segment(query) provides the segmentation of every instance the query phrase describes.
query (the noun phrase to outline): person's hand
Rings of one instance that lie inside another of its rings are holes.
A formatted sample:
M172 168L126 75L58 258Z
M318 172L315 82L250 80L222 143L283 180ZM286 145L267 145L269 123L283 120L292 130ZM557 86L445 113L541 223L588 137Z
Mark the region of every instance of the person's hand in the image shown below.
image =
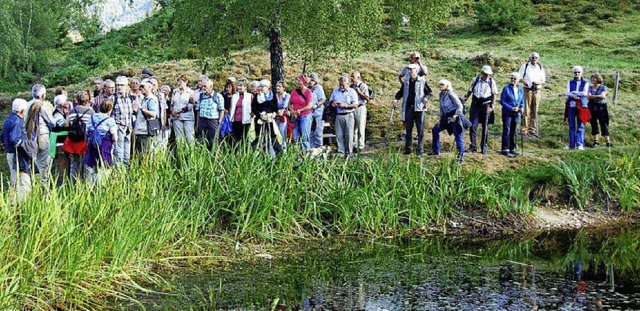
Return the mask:
M491 113L493 110L494 109L490 106L487 106L486 112L489 113Z
M393 107L394 109L397 108L397 104L398 100L394 99L392 102Z
M451 117L450 120L451 123L455 123L457 119L457 115L456 117L455 115Z
M519 108L518 107L514 107L513 106L512 111L517 112L518 112Z

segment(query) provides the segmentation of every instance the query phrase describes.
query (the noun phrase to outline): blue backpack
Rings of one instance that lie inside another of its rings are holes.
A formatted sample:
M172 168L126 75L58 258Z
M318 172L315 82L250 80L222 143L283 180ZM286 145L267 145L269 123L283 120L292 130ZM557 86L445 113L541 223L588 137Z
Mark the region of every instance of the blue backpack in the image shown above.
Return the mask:
M108 119L107 117L99 122L94 126L93 130L88 132L87 139L87 143L89 147L98 148L101 146L102 142L102 135L100 135L98 128L104 121ZM95 124L95 122L92 115L91 120L91 124Z

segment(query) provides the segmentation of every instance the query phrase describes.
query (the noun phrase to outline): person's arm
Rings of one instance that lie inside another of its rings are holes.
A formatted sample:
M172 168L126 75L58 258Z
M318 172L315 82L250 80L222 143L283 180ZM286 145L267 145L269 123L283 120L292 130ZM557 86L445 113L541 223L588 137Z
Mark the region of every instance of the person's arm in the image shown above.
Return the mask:
M428 69L426 65L422 64L420 58L418 58L416 62L420 67L420 68L422 71L425 77L428 73Z
M526 63L520 67L520 68L518 72L519 77L521 77L519 82L524 83L522 84L526 87L530 87L528 83L525 80L525 73Z
M159 106L156 100L152 98L148 100L147 108L143 107L141 109L142 113L148 118L155 119L157 116L158 106Z
M319 98L317 104L316 102L317 107L323 106L326 101L326 96L324 91L322 87L323 86L318 85L315 87L319 88Z
M479 77L475 77L477 78L472 79L472 82L466 94L462 97L461 101L466 102L468 98L471 94L473 91L473 90L475 79L479 79Z
M117 141L118 137L118 129L117 124L116 126L114 121L114 126L111 126L109 129L110 132L112 136L112 140L115 142ZM98 129L96 128L95 130L97 131Z
M599 95L597 95L589 93L588 98L589 99L605 99L607 94L607 91L606 86L602 85L601 87L605 88L604 89Z
M573 98L577 98L577 96L573 93L570 91L570 85L571 81L569 81L566 86L566 94L564 94L568 97Z
M368 86L364 83L361 82L360 86L357 86L355 89L357 93L363 100L367 101L369 100L368 91Z
M502 90L500 98L500 104L507 110L513 110L514 106L511 103L511 99L509 98L508 87L512 87L509 85L507 86L505 86Z

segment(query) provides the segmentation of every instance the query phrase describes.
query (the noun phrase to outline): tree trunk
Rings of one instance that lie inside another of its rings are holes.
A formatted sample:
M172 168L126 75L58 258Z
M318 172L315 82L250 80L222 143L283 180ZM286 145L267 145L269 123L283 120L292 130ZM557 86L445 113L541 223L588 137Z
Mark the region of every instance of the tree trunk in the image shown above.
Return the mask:
M269 33L269 41L270 43L269 48L270 52L271 74L271 80L273 85L279 81L284 80L284 69L283 52L281 31L279 27L273 27Z

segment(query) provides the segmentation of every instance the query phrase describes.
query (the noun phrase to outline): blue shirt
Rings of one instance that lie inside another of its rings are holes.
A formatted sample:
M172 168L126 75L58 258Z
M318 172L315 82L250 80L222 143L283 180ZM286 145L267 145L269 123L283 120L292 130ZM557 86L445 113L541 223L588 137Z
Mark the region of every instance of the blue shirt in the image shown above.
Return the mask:
M101 137L103 137L109 133L114 133L117 131L116 122L112 117L103 113L97 113L92 115L87 123L87 131L90 132L95 130L97 125L99 124L98 131ZM103 119L108 119L104 121L105 122L100 123Z
M3 142L5 147L6 153L11 154L16 153L16 148L22 141L24 131L24 137L26 134L24 127L24 120L13 111L10 116L6 119L3 125L2 136Z
M322 86L318 84L316 84L313 89L312 92L313 97L312 102L316 106L320 101L325 100L326 100L326 96ZM323 114L324 108L324 104L323 104L314 109L312 115L315 117L322 116Z
M198 101L195 108L199 112L199 116L203 118L212 119L219 119L220 112L224 110L224 99L220 93L213 91L212 94L208 94L205 92L200 93Z
M330 99L330 103L334 102L339 103L350 105L358 105L358 97L356 92L354 89L347 87L342 91L339 87L334 89L331 95ZM337 107L337 113L348 113L353 111L355 109L345 109Z

